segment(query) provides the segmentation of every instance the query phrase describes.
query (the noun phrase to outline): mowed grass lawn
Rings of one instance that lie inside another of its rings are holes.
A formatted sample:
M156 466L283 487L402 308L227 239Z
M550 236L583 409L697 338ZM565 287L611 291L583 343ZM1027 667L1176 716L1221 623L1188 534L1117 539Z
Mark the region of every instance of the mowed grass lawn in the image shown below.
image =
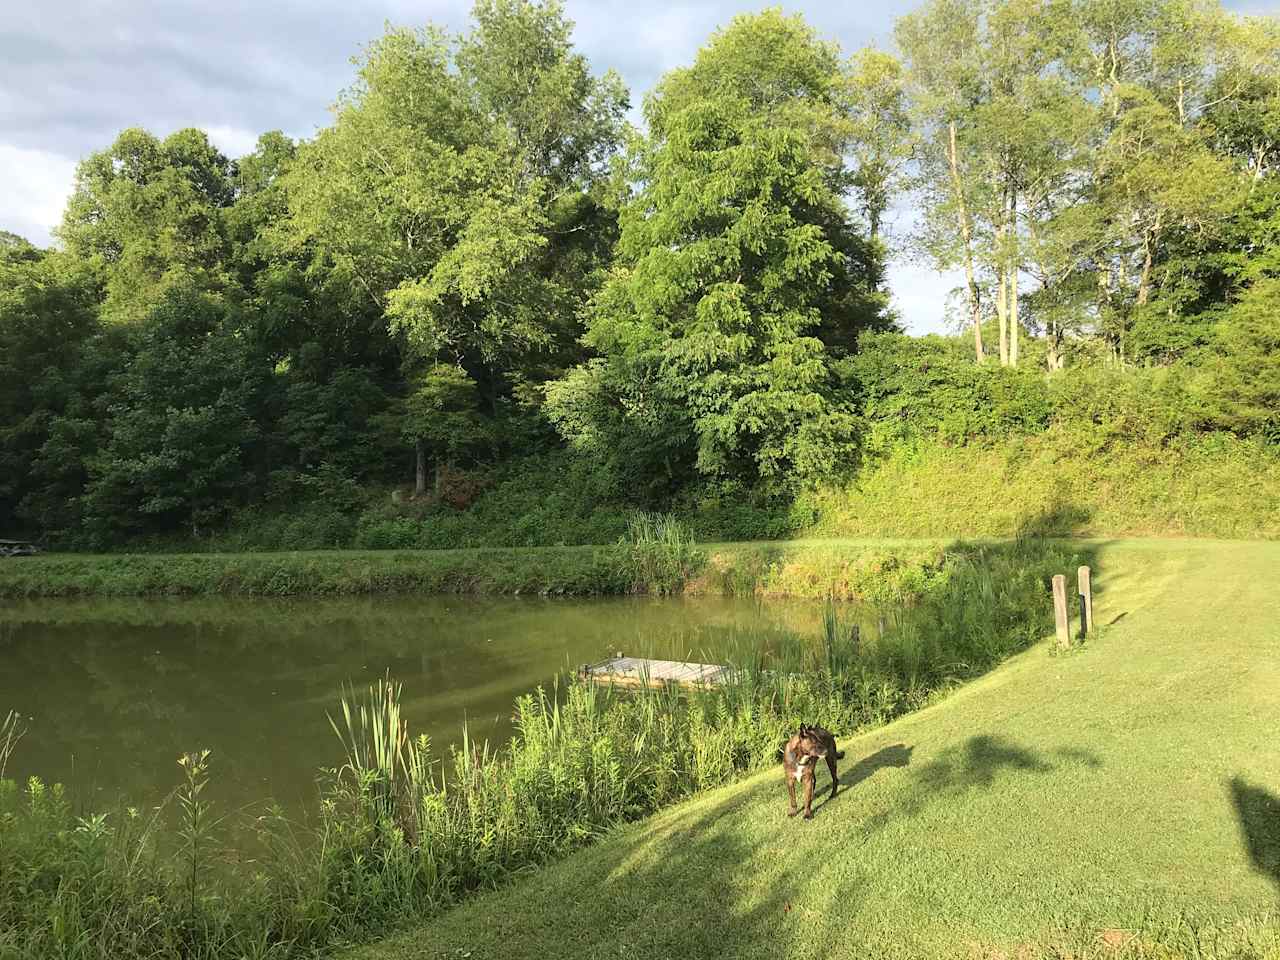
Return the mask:
M1125 956L1271 957L1280 951L1280 543L1120 540L1097 545L1097 637L1072 655L1054 656L1045 642L930 708L868 735L843 741L842 792L809 822L786 819L782 776L775 770L718 790L612 834L588 850L495 892L485 894L393 939L348 954L348 960L438 958L950 957Z

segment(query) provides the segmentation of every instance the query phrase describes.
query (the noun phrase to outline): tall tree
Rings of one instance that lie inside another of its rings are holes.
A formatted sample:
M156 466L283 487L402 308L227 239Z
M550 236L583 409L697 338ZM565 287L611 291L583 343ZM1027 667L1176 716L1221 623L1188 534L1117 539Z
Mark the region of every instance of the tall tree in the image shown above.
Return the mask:
M105 289L104 317L109 321L141 319L169 287L194 283L206 290L238 296L229 268L230 252L224 214L235 198L231 164L209 141L204 131L186 128L160 140L142 129L125 130L108 149L93 153L78 166L76 183L57 236L71 255L94 266Z
M850 122L848 141L853 160L852 183L872 240L880 238L884 217L893 198L901 189L905 167L914 145L911 126L904 70L901 63L891 55L868 47L854 55L849 65L847 91Z
M238 320L221 299L192 285L170 287L142 321L128 326L125 356L112 375L104 398L107 416L102 447L89 458L83 505L88 526L97 546L109 546L116 536L185 528L195 534L249 497L262 477L253 475L254 449L261 435L257 416L270 369L240 332Z
M97 328L97 287L90 272L65 254L47 254L13 234L0 235L0 527L10 528L21 522L46 536L67 523L66 503L78 493L83 467L79 441L63 452L70 454L40 466L59 443L51 438L68 435L65 421L60 428L58 421L74 413L81 400L80 379L83 352ZM81 441L96 431L82 420L76 433Z
M983 96L979 30L980 12L976 3L965 0L935 0L925 8L898 21L895 34L906 65L908 90L919 149L916 180L923 218L920 242L941 269L963 266L968 320L974 338L975 358L980 364L987 357L981 330L983 303L978 273L976 193L982 177L977 155L961 145L960 125Z
M286 179L290 215L284 230L288 245L310 256L313 274L346 281L375 305L400 343L407 376L441 362L467 372L491 412L521 381L555 375L574 358L580 308L598 280L614 227L599 194L605 166L621 135L627 93L614 73L596 77L570 43L571 26L557 0L480 0L473 12L474 28L466 38L452 39L437 30L392 30L370 47L360 63L358 83L337 102L334 124L302 148Z
M589 315L586 342L601 357L552 392L552 414L571 441L590 447L606 432L634 426L654 438L654 455L690 451L697 471L705 475L761 477L772 483L830 474L845 460L852 446L855 424L838 400L831 362L844 341L861 329L888 326L877 302L857 295L872 279L860 270L869 240L860 234L843 200L852 178L845 161L849 122L844 96L849 81L836 47L821 41L801 19L770 11L737 18L701 50L693 66L668 73L644 106L651 136L634 157L633 194L622 211L618 263Z
M1069 4L1060 0L935 0L898 23L897 36L906 58L921 141L919 171L925 219L924 243L940 266L963 264L977 360L983 360L981 278L987 274L999 330L1000 363L1018 365L1021 329L1019 282L1033 258L1032 234L1070 182L1087 138L1089 109L1074 78L1063 67L1069 52Z

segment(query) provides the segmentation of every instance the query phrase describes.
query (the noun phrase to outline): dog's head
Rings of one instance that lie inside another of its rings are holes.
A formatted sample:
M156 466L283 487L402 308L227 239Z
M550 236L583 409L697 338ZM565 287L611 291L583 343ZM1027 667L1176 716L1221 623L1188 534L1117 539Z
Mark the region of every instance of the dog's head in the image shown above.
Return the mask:
M802 762L807 759L825 759L828 755L828 738L821 729L802 724L799 729L797 741L794 748L797 756Z

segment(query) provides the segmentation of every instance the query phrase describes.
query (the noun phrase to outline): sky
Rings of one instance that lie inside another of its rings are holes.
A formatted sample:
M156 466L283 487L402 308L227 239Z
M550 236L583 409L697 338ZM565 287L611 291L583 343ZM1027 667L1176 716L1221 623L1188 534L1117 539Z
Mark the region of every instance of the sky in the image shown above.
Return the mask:
M224 153L235 158L251 151L260 132L278 129L296 138L309 137L328 122L328 108L353 76L352 57L389 24L419 26L429 21L459 32L466 28L471 0L224 0L217 4L187 0L0 0L0 227L46 246L71 190L78 160L109 145L121 129L139 125L162 137L182 127L199 126ZM689 63L710 34L748 6L739 0L671 4L660 0L566 0L566 10L576 25L575 42L597 72L615 68L629 85L635 105L665 70ZM890 49L893 20L918 4L915 0L855 0L844 2L784 3L788 12L800 12L819 32L849 52L870 44ZM911 333L942 332L944 300L959 281L897 252L888 274L895 305ZM1227 5L1258 12L1280 10L1280 0L1255 0ZM899 235L912 216L909 208L895 211Z

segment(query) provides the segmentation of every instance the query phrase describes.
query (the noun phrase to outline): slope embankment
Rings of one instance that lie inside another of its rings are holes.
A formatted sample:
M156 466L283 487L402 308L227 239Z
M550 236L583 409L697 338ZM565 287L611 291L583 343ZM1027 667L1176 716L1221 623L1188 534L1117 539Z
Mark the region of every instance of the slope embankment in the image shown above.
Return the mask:
M783 785L773 771L707 794L628 828L523 882L480 897L394 939L349 955L355 958L735 957L1280 957L1280 623L1280 543L1199 541L1116 541L1095 544L1098 636L1076 652L1056 656L1042 643L928 709L845 743L839 796L821 803L812 822L786 819Z

